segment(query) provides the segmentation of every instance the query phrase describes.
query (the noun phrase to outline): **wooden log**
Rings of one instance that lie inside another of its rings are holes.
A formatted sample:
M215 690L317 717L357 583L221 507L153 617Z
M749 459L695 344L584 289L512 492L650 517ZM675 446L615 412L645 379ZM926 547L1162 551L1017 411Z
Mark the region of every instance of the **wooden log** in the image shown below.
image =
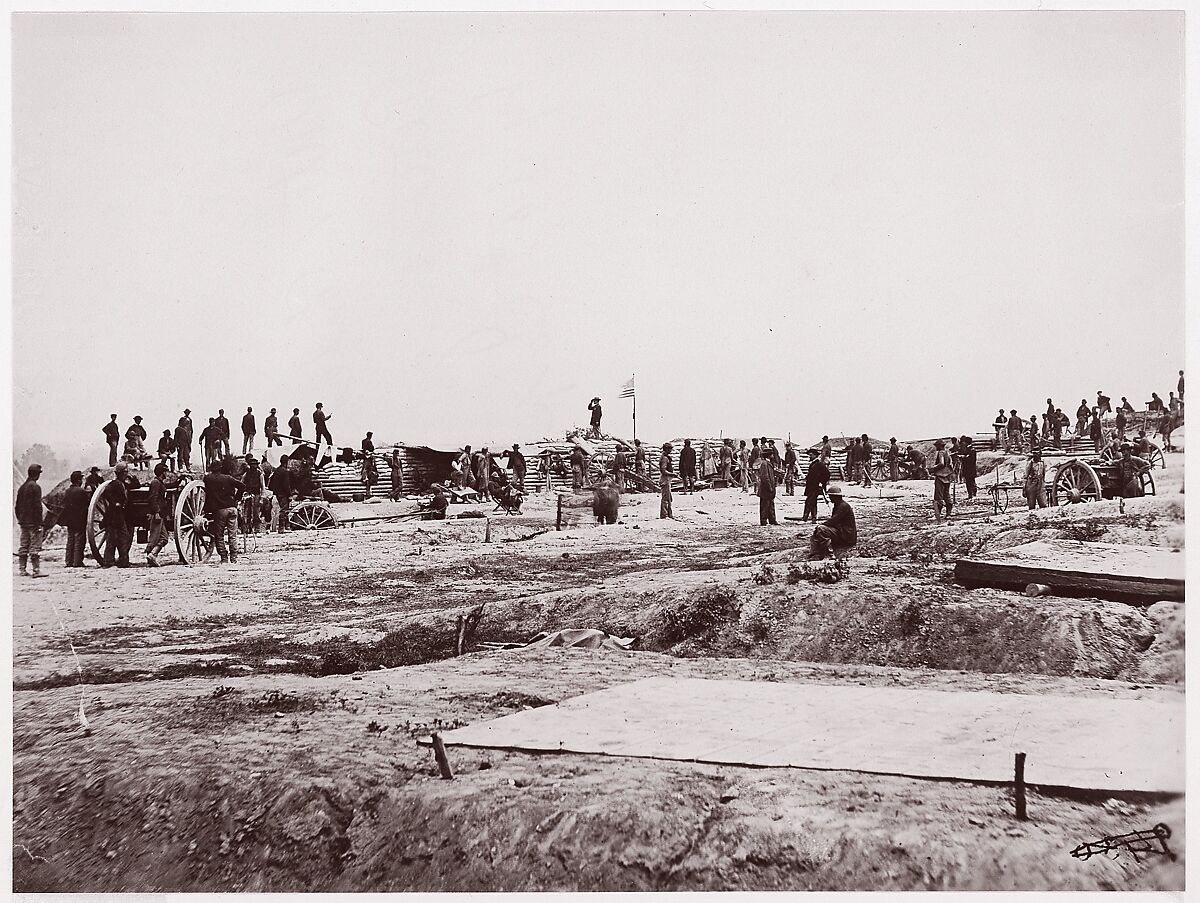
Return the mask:
M955 581L969 587L987 586L1022 591L1031 583L1052 586L1057 596L1090 596L1135 604L1151 604L1161 600L1184 601L1184 557L1182 553L1159 548L1066 540L1043 540L976 558L961 559L955 565Z

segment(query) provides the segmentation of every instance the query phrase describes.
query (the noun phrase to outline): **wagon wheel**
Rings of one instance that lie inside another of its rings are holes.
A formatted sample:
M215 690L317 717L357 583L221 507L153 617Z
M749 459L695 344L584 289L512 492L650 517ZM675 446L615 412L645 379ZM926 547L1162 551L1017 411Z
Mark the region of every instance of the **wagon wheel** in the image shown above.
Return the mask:
M1150 470L1139 471L1138 477L1139 483L1141 487L1143 495L1150 496L1156 495L1155 484Z
M289 524L293 530L319 530L330 529L338 526L338 518L329 506L324 503L310 500L302 502L290 511L288 518Z
M93 493L88 508L86 530L88 542L93 558L98 562L102 562L106 531L103 520L108 507L108 502L105 496L106 490L114 480L108 479L98 486Z
M1052 505L1072 504L1087 501L1099 501L1102 496L1102 487L1100 479L1095 470L1085 462L1073 459L1062 463L1056 468L1052 485Z
M215 545L215 538L207 531L207 523L203 513L204 509L204 487L202 481L195 480L187 483L180 491L176 503L174 517L174 538L181 562L191 565L205 561L212 555Z
M871 463L870 472L872 479L878 482L888 481L890 474L890 468L886 460L879 459Z
M1160 447L1151 441L1150 446L1150 450L1145 457L1151 468L1165 468L1165 457Z

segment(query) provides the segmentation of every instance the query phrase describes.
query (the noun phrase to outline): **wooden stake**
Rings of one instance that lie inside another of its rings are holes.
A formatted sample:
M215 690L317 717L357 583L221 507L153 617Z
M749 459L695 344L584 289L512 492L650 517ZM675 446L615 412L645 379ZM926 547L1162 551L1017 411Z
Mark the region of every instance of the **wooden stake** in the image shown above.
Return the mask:
M485 535L484 539L485 543L491 543L490 517L485 519Z
M1026 803L1026 789L1024 775L1026 754L1018 751L1015 755L1014 791L1016 815L1017 819L1023 821L1027 820Z
M446 780L452 780L454 776L446 752L444 745L439 733L434 732L431 737L435 756L442 778Z
M463 653L465 628L465 620L464 616L459 614L456 620L456 632L455 655L460 657Z

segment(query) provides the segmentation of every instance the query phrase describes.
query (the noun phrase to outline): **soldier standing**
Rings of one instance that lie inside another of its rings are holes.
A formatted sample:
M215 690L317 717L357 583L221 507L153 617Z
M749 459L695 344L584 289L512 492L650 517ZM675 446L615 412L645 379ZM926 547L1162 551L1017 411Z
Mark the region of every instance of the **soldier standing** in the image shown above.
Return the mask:
M690 442L690 439L685 439L679 457L679 471L683 484L683 492L691 494L695 492L696 476L696 453Z
M252 407L247 407L246 412L242 419L241 426L243 437L242 455L253 451L256 432L256 422L253 413Z
M190 428L187 424L188 417L180 417L174 433L174 438L178 460L178 466L180 470L190 470L190 450L192 438Z
M599 397L595 397L589 402L588 409L590 412L590 437L597 439L601 438L601 426L602 410Z
M110 421L104 426L102 430L106 437L106 441L109 447L109 459L108 466L112 467L116 465L118 457L118 449L121 433L117 422L117 414L110 414Z
M272 407L264 423L264 433L268 448L274 445L282 446L282 440L278 434L278 418L276 408Z
M230 440L231 434L229 420L225 417L223 409L219 409L218 415L213 422L217 432L219 454L223 457L228 457L231 453Z
M292 417L289 420L289 436L294 440L298 440L302 438L302 425L300 417L300 412L299 408L294 408Z
M402 495L402 471L403 467L400 456L400 448L395 448L389 460L389 464L391 481L391 492L389 498L393 501L399 501Z
M1030 460L1026 470L1024 486L1024 494L1030 511L1035 507L1043 508L1047 507L1047 499L1045 487L1045 477L1046 469L1039 450L1035 449L1031 451Z
M147 545L145 550L148 566L159 567L158 555L168 543L168 527L173 517L163 478L166 471L165 465L161 462L154 467L154 476L150 483L149 507L150 511L150 519Z
M324 439L332 448L333 444L332 438L327 426L327 422L331 419L332 415L324 413L323 404L318 402L313 413L313 419L316 429L316 442L319 443Z
M660 512L660 519L673 519L671 481L673 474L673 463L671 457L672 446L669 442L663 444L659 462L659 474L661 491Z
M784 473L785 491L788 496L795 496L795 480L798 473L798 459L791 440L785 443L785 454L783 459Z
M760 501L760 525L778 525L775 514L776 474L773 462L768 455L762 455L758 470L758 494Z
M18 551L20 576L42 577L40 570L40 554L44 533L44 516L41 487L38 483L42 470L41 465L34 463L27 468L27 479L16 492L15 512L20 530L20 539ZM27 569L32 562L32 575Z

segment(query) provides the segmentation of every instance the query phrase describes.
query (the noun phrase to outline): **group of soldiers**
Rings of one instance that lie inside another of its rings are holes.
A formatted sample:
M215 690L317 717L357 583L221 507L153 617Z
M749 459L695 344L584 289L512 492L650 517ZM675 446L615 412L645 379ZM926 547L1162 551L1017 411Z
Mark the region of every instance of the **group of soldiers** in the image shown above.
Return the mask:
M108 467L115 467L119 459L142 468L156 456L168 469L190 470L192 446L198 437L202 454L201 467L206 470L213 461L232 455L230 422L221 408L196 437L190 409L185 408L174 430L164 429L153 456L147 449L148 434L142 423L143 418L138 414L124 433L124 448L118 453L122 434L116 413L112 414L102 430L109 448ZM248 406L241 420L242 455L253 452L258 431L254 409ZM332 415L324 411L323 403L317 402L312 415L315 431L315 441L334 444L327 424ZM264 422L263 431L267 447L283 445L283 436L280 432L277 409L272 407ZM294 408L288 424L288 437L295 441L302 439L303 428L299 408Z
M1089 438L1098 454L1107 440L1104 418L1113 414L1113 432L1120 443L1134 428L1135 409L1124 395L1114 412L1111 398L1098 389L1095 405L1082 398L1076 410L1074 422L1050 397L1046 399L1047 406L1040 423L1035 413L1023 419L1015 408L1006 413L1002 407L993 422L995 436L993 447L997 451L1001 446L1010 454L1047 447L1062 448L1064 436L1072 435L1077 440ZM1184 420L1184 372L1180 369L1176 392L1169 392L1169 401L1165 402L1155 392L1147 403L1146 425L1153 424L1153 432L1163 437L1165 450L1172 451L1171 434Z

